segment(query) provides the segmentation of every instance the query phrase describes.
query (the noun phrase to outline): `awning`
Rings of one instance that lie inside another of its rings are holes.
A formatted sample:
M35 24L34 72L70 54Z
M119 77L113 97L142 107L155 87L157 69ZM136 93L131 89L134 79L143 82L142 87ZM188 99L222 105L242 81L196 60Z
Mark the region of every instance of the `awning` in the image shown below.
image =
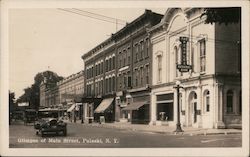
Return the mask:
M140 101L138 102L134 102L131 104L122 109L123 110L137 110L141 107L146 104L150 104L146 101Z
M71 106L67 111L67 112L71 112L75 107L75 104L71 105Z
M113 102L113 98L107 98L109 99L104 99L100 104L95 110L94 112L97 113L101 113L105 111L112 103Z

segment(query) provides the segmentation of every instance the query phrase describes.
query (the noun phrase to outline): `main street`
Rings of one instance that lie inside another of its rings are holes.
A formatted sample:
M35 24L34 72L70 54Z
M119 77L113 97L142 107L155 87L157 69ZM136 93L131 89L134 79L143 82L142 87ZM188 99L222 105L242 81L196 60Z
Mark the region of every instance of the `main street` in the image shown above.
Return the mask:
M166 147L166 148L181 147L241 147L242 138L241 134L215 135L196 135L192 136L188 135L170 135L151 132L146 132L127 130L123 129L123 130L99 127L83 124L68 123L68 134L66 137L58 135L59 136L49 135L43 137L36 135L36 131L32 125L27 126L20 123L16 124L10 125L10 148L106 148L142 148L157 147L161 148Z

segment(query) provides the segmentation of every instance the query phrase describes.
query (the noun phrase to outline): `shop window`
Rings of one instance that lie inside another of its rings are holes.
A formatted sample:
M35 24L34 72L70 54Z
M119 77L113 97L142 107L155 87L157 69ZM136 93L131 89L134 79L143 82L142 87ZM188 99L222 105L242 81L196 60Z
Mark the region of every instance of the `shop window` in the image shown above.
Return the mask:
M226 105L226 109L227 113L233 113L233 95L234 95L232 90L229 90L227 93L227 95L226 100L227 98Z
M205 107L204 105L205 111L206 112L210 112L210 92L208 91L207 90L204 94L204 103Z
M205 39L203 39L199 41L200 53L200 72L205 72L206 68L206 43Z
M157 120L166 121L166 120L171 121L173 121L173 114L174 116L173 111L173 103L157 103Z

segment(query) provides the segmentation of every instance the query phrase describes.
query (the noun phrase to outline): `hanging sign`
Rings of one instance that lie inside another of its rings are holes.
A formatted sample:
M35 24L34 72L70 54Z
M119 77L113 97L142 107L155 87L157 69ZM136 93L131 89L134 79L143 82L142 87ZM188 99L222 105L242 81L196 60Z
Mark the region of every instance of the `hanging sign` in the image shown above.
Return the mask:
M191 65L187 65L187 43L189 40L189 38L187 37L180 37L179 39L181 43L181 64L177 64L177 69L181 72L188 72L192 67Z

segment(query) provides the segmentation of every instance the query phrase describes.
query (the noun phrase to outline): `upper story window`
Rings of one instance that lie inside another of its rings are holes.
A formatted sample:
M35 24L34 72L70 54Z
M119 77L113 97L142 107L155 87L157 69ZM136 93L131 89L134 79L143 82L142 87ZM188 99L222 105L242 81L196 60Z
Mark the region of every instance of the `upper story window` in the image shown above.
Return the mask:
M160 82L162 81L162 55L158 55L157 58L158 64L157 73L158 71L157 76L157 81Z
M149 55L149 38L146 38L146 39L145 43L146 41L145 46L146 46L145 51L145 57L148 57Z
M112 57L113 63L113 69L115 69L115 57L116 56Z
M203 39L199 41L199 45L200 57L200 72L205 72L206 68L206 43L205 39Z
M149 84L149 65L146 65L146 84Z
M140 82L142 86L143 84L143 77L144 79L143 71L143 67L141 67L140 70L140 80L141 78Z
M241 55L242 57L241 53L242 55L241 48L241 42L239 41L237 42L238 54L238 70L237 68L238 72L241 72Z
M205 91L204 96L204 111L206 112L210 112L210 92L209 91Z
M141 41L140 44L140 59L143 59L144 45L143 41Z
M175 69L176 73L176 77L182 76L182 74L183 73L179 72L180 71L176 68L179 63L180 65L180 59L181 61L180 56L181 58L180 53L180 52L178 48L177 47L176 45L174 48L175 60L175 62L176 66L175 67L176 71Z

